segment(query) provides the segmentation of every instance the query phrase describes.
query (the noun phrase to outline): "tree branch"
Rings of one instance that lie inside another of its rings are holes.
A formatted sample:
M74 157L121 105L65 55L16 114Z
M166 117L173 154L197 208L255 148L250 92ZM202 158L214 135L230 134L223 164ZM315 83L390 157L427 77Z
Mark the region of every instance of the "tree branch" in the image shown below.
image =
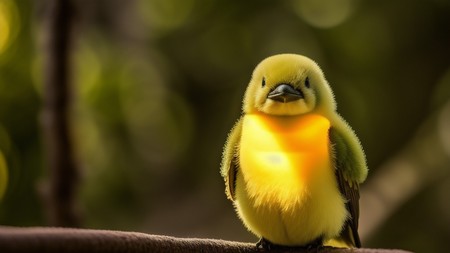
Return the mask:
M48 228L40 227L28 228L0 227L0 252L4 253L11 252L39 252L43 253L50 252L66 253L71 252L97 253L98 252L128 252L132 253L147 252L159 253L174 252L192 253L197 252L209 252L214 253L227 252L231 253L236 252L242 253L253 252L263 253L268 251L257 249L254 243L245 243L211 239L181 238L132 232L84 229L64 228ZM318 249L292 248L273 250L269 252L290 252L305 253L309 252L322 253L405 253L408 251L396 250L372 249L338 249L325 247Z
M46 146L47 160L49 171L49 182L43 197L47 205L49 224L57 226L79 226L79 221L74 209L74 198L78 181L78 172L75 161L71 144L68 118L70 101L70 47L71 41L73 8L71 0L52 0L48 2L48 12L45 26L47 38L44 48L44 52L46 52L46 74L44 94L44 106L42 116L42 124L44 135L44 141Z

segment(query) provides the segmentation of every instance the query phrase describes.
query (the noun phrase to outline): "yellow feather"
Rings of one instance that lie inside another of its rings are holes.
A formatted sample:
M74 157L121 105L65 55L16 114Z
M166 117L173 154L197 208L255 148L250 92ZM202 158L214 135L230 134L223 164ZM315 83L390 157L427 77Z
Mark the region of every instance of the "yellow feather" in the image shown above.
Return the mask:
M324 242L324 246L326 246L338 248L354 248L354 245L352 245L348 243L343 240L337 239L339 238L335 238Z
M269 116L261 114L251 114L244 116L241 141L240 162L241 170L236 181L236 207L239 214L250 231L269 240L274 243L284 245L304 245L321 236L328 239L337 236L347 215L344 201L339 192L334 175L334 170L330 159L328 135L329 121L322 116L310 114L294 117L285 117Z

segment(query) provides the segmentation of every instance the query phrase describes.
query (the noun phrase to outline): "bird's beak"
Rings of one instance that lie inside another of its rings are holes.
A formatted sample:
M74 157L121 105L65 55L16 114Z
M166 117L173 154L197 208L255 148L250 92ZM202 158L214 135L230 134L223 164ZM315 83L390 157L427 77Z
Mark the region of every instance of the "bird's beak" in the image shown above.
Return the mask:
M278 102L286 103L298 100L304 98L304 97L303 93L299 90L295 89L292 85L283 83L275 87L275 89L270 92L267 97L268 98L274 100Z

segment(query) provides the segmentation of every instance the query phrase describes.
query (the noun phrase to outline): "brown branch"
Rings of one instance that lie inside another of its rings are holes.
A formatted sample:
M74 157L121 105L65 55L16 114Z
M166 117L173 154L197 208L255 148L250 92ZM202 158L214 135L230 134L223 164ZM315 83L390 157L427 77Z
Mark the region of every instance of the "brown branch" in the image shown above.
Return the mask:
M46 74L44 94L44 105L42 122L47 155L47 161L49 169L49 180L44 197L49 211L48 217L50 225L61 226L78 226L79 222L74 210L74 198L78 177L78 173L71 146L68 118L70 95L70 51L71 45L73 7L70 0L52 0L48 2L48 12L45 26L47 38L44 48L46 64Z
M231 253L236 252L242 253L251 252L258 252L263 253L267 251L256 248L255 244L228 241L212 239L179 238L173 237L132 232L66 228L44 228L40 227L28 228L0 227L0 252L4 253L11 252L56 252L60 253L73 252L95 253L100 252L128 252L132 253L147 252L159 253L172 252L209 252L214 253L227 252ZM305 253L309 252L324 253L405 253L408 251L396 250L374 249L338 249L326 247L327 248L313 249L297 248L273 250L269 252L290 252Z

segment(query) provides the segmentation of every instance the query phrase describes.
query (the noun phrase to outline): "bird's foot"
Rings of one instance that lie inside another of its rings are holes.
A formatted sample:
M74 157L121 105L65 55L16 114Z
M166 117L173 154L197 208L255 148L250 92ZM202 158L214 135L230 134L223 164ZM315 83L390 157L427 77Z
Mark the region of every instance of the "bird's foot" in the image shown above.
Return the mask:
M324 247L323 242L323 238L321 237L319 238L305 246L305 247L308 253L309 252L313 250L318 251Z
M257 249L264 250L269 250L273 249L275 245L266 239L265 238L261 238L256 244Z
M257 249L262 250L268 251L273 250L283 250L288 252L297 250L300 248L306 249L306 252L318 252L324 248L323 242L323 238L321 237L314 241L304 246L288 246L278 245L271 242L264 238L261 238L256 244Z

